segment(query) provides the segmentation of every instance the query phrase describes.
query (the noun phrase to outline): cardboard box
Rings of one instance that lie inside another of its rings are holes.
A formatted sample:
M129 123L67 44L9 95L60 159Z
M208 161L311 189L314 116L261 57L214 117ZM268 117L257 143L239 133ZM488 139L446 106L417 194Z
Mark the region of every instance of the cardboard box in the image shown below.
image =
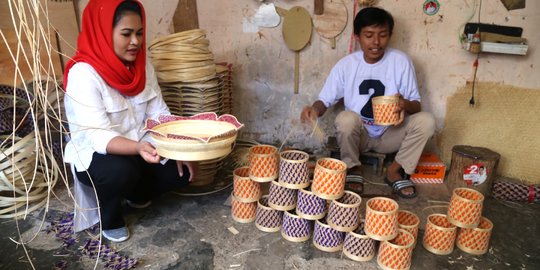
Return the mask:
M412 182L416 183L427 184L439 184L443 183L445 178L446 168L445 164L441 161L437 155L430 153L425 153L421 155L418 165L415 170L415 173L412 174L410 178Z

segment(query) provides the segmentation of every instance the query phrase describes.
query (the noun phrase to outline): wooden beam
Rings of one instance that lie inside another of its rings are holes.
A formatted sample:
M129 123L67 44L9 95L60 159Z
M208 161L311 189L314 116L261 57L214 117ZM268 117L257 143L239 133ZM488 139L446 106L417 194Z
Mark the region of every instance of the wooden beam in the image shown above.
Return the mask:
M176 32L180 32L199 28L198 20L197 5L197 0L179 0L173 19L174 31Z

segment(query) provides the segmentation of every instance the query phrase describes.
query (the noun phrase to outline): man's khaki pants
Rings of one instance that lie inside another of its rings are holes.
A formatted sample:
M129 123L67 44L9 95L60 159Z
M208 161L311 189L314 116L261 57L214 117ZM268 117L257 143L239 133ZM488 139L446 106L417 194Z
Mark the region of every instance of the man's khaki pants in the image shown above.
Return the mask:
M410 115L406 115L404 122L397 126L390 126L380 138L370 138L358 114L351 111L343 111L336 116L335 123L337 139L340 148L341 156L341 160L344 161L349 169L361 165L359 158L361 152L367 152L372 150L379 153L392 153L396 152L395 161L400 164L407 174L412 174L417 166L418 161L429 138L434 134L435 126L435 121L433 115L427 112L420 112Z

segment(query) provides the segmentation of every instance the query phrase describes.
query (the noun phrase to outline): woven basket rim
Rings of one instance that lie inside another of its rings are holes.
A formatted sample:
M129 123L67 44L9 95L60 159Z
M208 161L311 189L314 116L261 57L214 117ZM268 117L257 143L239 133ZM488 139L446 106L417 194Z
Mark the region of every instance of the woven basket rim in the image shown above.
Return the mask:
M398 236L399 234L399 233L403 233L412 239L412 241L410 241L410 243L404 246L395 244L390 242L391 241L398 237L397 235L395 238L389 240L385 240L382 242L387 242L385 243L396 249L404 249L411 248L414 244L415 243L414 236L409 232L403 229L398 229Z
M361 196L354 192L347 190L345 190L343 194L340 198L334 199L330 202L337 205L343 208L355 208L359 207L362 201L362 200ZM359 201L353 204L347 204L337 201L343 198L346 194L352 195L353 196L360 200Z
M395 96L378 96L373 98L372 99L372 103L375 104L381 104L396 103L399 101L399 97Z
M457 199L473 203L478 204L483 203L484 199L485 199L484 195L480 192L476 190L468 188L460 187L462 188L455 188L452 193L453 197L455 195ZM456 192L461 190L466 190L466 191L475 193L478 195L480 195L480 199L478 200L474 200L463 197Z
M430 220L430 217L435 216L439 216L443 217L447 219L448 217L447 215L443 214L435 213L437 214L432 214L428 216L426 220L428 224L430 224L436 228L437 229L444 231L453 231L457 229L457 226L447 220L451 227L449 228L438 225L434 223Z
M321 158L316 161L316 168L318 168L325 171L333 173L341 173L347 170L347 166L346 163L338 159L327 157L323 157L325 158ZM330 160L339 163L344 166L344 169L342 170L338 170L330 169L326 168L321 165L319 165L319 161L323 161L324 160Z
M270 148L276 151L271 152L273 153L261 154L254 154L257 155L259 157L267 157L271 156L276 155L278 151L277 147L270 145L266 145L260 144L262 145L255 145L251 147L250 146L249 153L252 154L253 149L260 148Z
M404 210L398 210L398 225L403 227L406 228L413 228L419 226L420 222L420 219L418 215L410 211ZM412 225L404 224L399 223L399 213L401 212L406 213L406 214L414 216L416 220L416 223Z
M366 203L366 208L375 213L382 215L390 215L395 213L397 219L397 212L399 209L399 204L394 200L389 198L383 197L376 197L369 199ZM375 210L369 206L369 204L371 201L375 201L376 200L381 200L390 201L391 203L396 205L396 209L391 211L381 211Z
M280 160L284 160L285 162L292 163L303 163L307 162L309 158L309 154L306 153L306 152L298 150L286 150L279 153ZM283 154L287 154L289 153L298 153L303 155L304 157L304 158L297 160L287 159L282 156Z

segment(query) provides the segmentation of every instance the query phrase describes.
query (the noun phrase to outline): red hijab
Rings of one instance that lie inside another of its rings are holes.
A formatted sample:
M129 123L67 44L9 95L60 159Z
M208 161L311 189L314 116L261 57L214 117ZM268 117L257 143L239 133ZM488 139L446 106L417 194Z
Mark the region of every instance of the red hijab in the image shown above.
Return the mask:
M84 62L91 65L105 81L108 85L117 90L122 94L128 96L134 96L141 92L145 87L146 79L145 67L146 63L145 40L145 31L143 27L143 36L140 49L135 60L128 69L115 53L113 45L113 22L115 12L120 3L126 0L90 0L83 13L82 26L82 30L78 38L78 49L76 54L66 65L64 76L64 89L67 89L67 75L71 67L78 62ZM133 1L140 6L141 12L142 25L145 26L145 15L143 7L138 1Z

